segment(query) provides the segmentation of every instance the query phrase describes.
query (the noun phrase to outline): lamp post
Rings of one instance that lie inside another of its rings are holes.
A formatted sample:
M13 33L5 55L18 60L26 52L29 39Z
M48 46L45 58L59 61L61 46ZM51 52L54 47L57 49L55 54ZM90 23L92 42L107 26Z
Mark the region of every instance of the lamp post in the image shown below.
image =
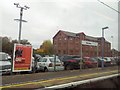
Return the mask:
M111 36L112 40L112 50L113 48L112 53L112 57L114 57L114 47L113 40L113 36Z
M83 59L82 54L82 38L81 40L80 51L81 60L80 61L80 70L82 70L82 63Z
M22 20L23 12L23 10L25 10L29 9L29 7L25 5L26 6L22 7L18 4L20 3L14 3L14 6L15 4L17 8L20 8L20 19L13 19L19 21L20 21L19 26L19 32L18 43L20 43L21 38L21 34L22 22L28 22L24 20Z
M104 27L103 29L102 27L102 70L104 67L104 29L108 29L108 27Z

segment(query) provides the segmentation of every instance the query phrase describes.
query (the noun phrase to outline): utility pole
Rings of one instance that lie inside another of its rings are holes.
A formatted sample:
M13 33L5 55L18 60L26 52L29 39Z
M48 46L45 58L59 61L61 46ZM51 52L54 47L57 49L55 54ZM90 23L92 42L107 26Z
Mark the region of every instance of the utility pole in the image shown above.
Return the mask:
M113 40L113 36L111 36L112 40L112 57L114 57L114 45Z
M82 60L83 62L82 51L82 38L80 36L80 57L81 55L80 64L80 70L82 70L83 64Z
M20 8L20 19L13 19L20 22L19 25L19 33L18 42L20 45L21 35L22 22L28 22L24 20L22 20L23 12L23 10L25 10L29 9L29 7L25 5L24 7L20 6L19 3L14 3L14 6L15 4L17 8Z
M103 70L104 67L104 41L105 43L104 36L104 30L107 29L108 29L108 27L104 27L103 29L102 27L102 65L101 65Z

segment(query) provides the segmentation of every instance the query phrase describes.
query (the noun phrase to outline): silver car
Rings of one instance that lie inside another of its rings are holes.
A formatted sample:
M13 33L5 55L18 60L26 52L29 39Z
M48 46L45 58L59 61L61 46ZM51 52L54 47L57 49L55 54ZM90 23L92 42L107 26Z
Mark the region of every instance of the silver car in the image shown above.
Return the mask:
M11 71L11 61L10 63L11 59L10 61L11 57L6 53L2 52L0 52L0 75L4 74L5 73L10 73Z
M55 60L55 57L44 57L40 59L39 59L37 63L37 69L40 70L45 71L43 72L52 71L57 71L64 70L63 62L61 61L59 60L61 59L56 58Z

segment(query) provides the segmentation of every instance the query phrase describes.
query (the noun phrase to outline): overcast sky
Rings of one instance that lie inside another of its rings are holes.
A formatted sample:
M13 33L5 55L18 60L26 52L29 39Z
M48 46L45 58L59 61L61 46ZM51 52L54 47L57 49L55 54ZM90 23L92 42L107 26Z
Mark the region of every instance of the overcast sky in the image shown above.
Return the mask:
M14 21L14 19L19 19L20 9L15 7L14 3L18 3L22 6L26 5L30 7L30 9L26 10L23 11L23 19L29 22L25 23L22 23L22 34L21 39L27 39L33 46L33 48L39 48L39 47L45 39L46 40L50 39L52 41L53 36L60 30L63 30L72 32L76 33L83 32L87 35L91 36L100 37L102 36L101 32L102 32L101 28L108 26L109 28L104 31L105 36L106 40L112 43L112 48L118 49L118 13L102 4L96 0L1 0L0 3L0 29L0 36L4 36L11 37L13 41L14 39L18 39L19 27L19 22ZM103 2L107 4L117 10L118 10L118 0L100 0ZM113 36L113 38L110 37Z

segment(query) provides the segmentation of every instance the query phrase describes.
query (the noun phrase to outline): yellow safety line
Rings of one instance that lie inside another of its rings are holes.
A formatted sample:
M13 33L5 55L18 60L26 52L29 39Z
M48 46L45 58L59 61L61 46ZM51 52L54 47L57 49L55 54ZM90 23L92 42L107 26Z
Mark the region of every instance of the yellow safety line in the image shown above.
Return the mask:
M16 84L5 86L0 86L0 90L2 88L7 88L21 86L33 84L37 84L49 82L57 80L63 80L72 79L80 77L86 77L100 74L104 74L111 73L118 72L118 70L113 70L115 71L103 72L96 73L85 75L81 75L69 77L63 78L57 78L49 80L40 81L34 82L28 82L20 84Z

